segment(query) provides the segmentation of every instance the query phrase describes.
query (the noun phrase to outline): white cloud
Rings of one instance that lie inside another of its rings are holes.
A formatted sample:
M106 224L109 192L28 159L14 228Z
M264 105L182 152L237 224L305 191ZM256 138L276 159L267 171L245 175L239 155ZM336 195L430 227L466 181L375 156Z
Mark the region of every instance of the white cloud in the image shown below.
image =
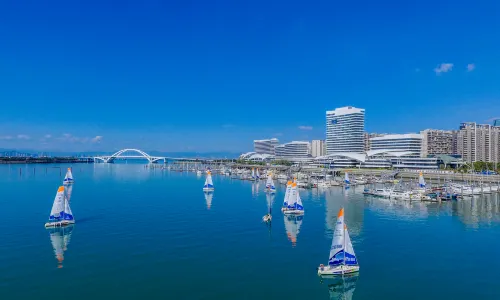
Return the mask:
M19 139L25 140L29 140L30 138L30 136L23 134L18 134L17 137Z
M104 136L96 136L90 140L92 141L90 142L94 143L98 143L102 141L103 137Z
M470 72L474 70L475 68L475 64L471 63L466 66L468 67L466 67L468 72Z
M311 130L314 128L311 126L299 126L297 127L301 130Z
M452 63L441 63L441 64L437 66L434 70L434 72L438 75L442 74L440 73L445 73L451 71L453 68L454 64Z
M12 136L8 135L4 136L0 136L0 140L11 140L14 138Z

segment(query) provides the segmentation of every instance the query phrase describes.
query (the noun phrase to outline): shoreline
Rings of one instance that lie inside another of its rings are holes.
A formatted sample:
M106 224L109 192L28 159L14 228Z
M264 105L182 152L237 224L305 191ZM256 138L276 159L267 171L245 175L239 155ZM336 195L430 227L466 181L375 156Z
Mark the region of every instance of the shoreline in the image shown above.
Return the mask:
M0 164L53 164L76 163L94 163L93 159L79 158L57 157L45 157L41 158L21 157L0 157Z

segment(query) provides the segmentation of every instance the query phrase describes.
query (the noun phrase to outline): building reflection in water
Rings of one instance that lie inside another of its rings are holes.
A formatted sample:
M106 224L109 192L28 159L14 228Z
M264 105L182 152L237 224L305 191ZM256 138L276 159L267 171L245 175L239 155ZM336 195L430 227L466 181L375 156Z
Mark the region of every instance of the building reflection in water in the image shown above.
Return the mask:
M303 218L303 216L288 215L284 215L285 228L288 240L291 242L293 247L295 247L297 242L297 238L300 231L300 228L302 224Z
M349 300L353 299L354 292L356 287L356 285L358 278L358 274L340 276L322 279L327 285L328 283L329 297L330 300Z
M349 229L349 233L353 236L359 235L362 226L364 215L364 203L361 201L354 201L350 198L357 197L360 192L357 187L351 187L348 189L333 188L324 193L325 198L326 216L325 222L328 236L328 238L332 238L333 231L335 227L338 212L343 206L345 210L345 221Z
M70 225L70 226L54 228L49 229L50 238L55 255L58 262L58 268L62 268L64 259L64 252L67 251L67 247L68 247L74 226L75 225Z
M466 225L474 227L478 227L480 223L491 224L491 223L500 222L500 193L471 197L465 197L463 200L453 201L452 206L452 214L460 219Z

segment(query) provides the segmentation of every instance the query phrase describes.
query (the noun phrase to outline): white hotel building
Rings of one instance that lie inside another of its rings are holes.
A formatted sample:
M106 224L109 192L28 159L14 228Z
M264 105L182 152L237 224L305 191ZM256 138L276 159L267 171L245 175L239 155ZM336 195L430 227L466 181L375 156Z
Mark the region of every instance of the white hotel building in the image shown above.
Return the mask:
M279 158L307 158L311 157L311 145L309 142L301 141L293 141L285 144L279 145L275 148L276 152L276 156Z
M254 140L254 152L260 154L264 154L275 155L275 147L279 145L279 141L275 138L270 138L272 139Z
M420 134L390 134L377 137L370 138L370 150L386 150L406 152L412 152L413 155L417 155L420 157L422 154L422 144L423 136Z
M327 154L346 152L363 153L364 151L364 125L365 111L366 110L350 106L346 107L338 108L334 110L326 112L326 148Z

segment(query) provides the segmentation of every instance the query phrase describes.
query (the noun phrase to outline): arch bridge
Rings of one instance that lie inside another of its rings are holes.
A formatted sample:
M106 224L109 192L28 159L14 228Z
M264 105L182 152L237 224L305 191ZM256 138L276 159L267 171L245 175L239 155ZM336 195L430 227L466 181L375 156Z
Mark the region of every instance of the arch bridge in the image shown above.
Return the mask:
M161 160L165 161L167 157L161 157L151 156L145 152L138 149L123 149L109 156L98 156L94 157L94 162L99 162L110 163L114 161L116 159L146 159L150 162L148 163L153 163L157 162ZM125 153L128 152L134 152L138 155L130 155Z

